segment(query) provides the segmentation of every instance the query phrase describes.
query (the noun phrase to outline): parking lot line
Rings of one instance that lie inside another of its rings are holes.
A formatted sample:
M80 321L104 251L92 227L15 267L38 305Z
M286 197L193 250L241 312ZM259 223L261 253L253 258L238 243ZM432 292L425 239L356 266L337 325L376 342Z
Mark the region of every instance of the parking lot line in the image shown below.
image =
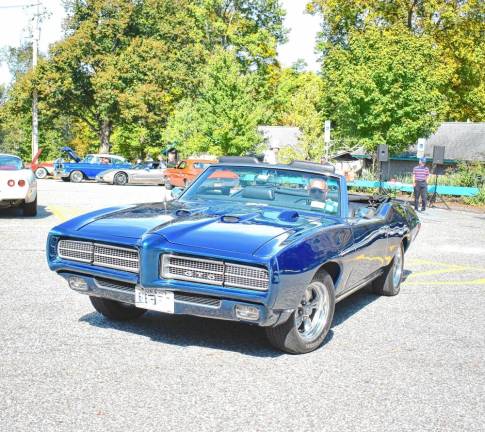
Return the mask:
M485 278L479 278L481 279L469 280L457 280L435 281L415 281L408 282L407 279L404 283L407 285L430 285L434 286L439 285L450 285L454 286L461 285L459 286L468 285L485 285Z
M407 263L414 264L422 264L443 267L451 268L459 270L474 270L478 271L485 272L484 268L475 267L471 266L463 266L455 264L449 263L439 262L430 260L422 259L412 259L407 261L409 262Z
M83 213L83 210L73 207L69 207L54 205L48 205L47 210L51 212L56 218L63 222L67 220L75 217Z

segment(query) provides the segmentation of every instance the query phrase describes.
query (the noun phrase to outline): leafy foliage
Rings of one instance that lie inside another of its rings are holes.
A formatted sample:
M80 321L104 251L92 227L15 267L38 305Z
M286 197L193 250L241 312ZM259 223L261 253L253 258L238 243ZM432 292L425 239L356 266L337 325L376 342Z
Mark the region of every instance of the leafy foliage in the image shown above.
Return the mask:
M187 99L180 103L169 122L165 136L167 141L176 143L183 154L188 155L196 153L208 153L216 155L241 155L253 149L261 142L262 138L257 131L257 126L265 117L265 107L262 101L258 101L257 93L252 74L243 74L241 66L233 52L221 50L212 56L205 69L200 92L195 99Z
M314 72L298 71L298 64L291 68L285 69L280 72L276 84L276 89L273 102L274 108L274 123L285 126L299 127L302 135L299 141L299 149L293 149L288 147L281 150L279 157L283 160L310 160L319 161L324 153L323 134L322 125L324 121L322 111L323 93L323 82Z
M446 119L460 121L483 121L485 117L485 84L483 71L485 67L485 45L484 41L485 25L485 2L481 0L454 1L432 0L400 0L392 1L370 0L311 0L307 7L310 12L322 14L323 23L319 46L324 56L334 47L347 48L356 34L363 34L372 29L390 30L405 27L409 33L417 37L428 36L441 51L441 67L449 72L445 94L447 101Z
M447 75L439 66L440 52L426 36L416 37L402 27L391 29L370 28L365 32L350 32L346 48L337 46L329 50L325 60L323 75L325 86L325 108L329 116L337 126L340 135L352 141L358 142L371 152L375 150L378 144L384 143L388 144L391 152L396 153L404 150L419 137L429 135L437 125L446 106L443 94L443 87L447 80Z

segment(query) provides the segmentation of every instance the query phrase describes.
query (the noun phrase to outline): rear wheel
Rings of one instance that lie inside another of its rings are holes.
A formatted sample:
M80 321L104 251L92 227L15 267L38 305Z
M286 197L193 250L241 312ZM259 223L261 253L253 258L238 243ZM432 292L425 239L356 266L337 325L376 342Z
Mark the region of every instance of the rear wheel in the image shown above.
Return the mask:
M83 172L76 170L70 173L70 181L74 183L81 183L84 178Z
M385 269L383 274L372 282L372 288L373 292L379 295L390 296L396 296L400 291L400 287L402 280L404 264L404 249L402 244L400 244L392 261Z
M266 334L271 344L275 347L283 351L294 354L299 354L311 352L321 346L330 328L333 318L335 306L335 295L333 282L328 273L322 271L308 286L299 305L287 321L279 325L272 327L266 329Z
M42 167L40 167L36 169L34 175L35 173L35 177L39 179L43 179L47 177L48 173L46 169Z
M147 311L144 309L138 308L132 305L108 299L90 296L90 300L92 304L96 311L100 313L107 318L111 320L122 321L132 320L138 318L143 315Z
M126 185L128 182L128 178L127 174L123 172L118 172L114 177L114 181L113 179L114 184L122 186L122 185Z
M37 196L34 201L29 203L24 203L22 206L22 212L23 216L29 217L33 217L37 215Z

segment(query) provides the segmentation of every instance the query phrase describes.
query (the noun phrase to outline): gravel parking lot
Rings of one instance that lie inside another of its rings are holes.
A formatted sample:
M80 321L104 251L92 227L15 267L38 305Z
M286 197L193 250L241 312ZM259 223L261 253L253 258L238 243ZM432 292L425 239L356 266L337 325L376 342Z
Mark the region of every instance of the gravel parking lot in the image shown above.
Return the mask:
M62 278L48 270L44 254L45 239L50 227L79 213L114 204L160 200L165 189L158 187L129 186L119 187L89 183L73 184L52 180L39 181L39 216L33 219L23 218L14 211L0 212L0 430L5 431L57 431L188 430L207 431L230 430L355 431L483 431L485 420L485 215L430 209L421 217L423 224L419 237L405 258L406 280L397 298L381 298L361 291L338 304L333 328L324 347L310 354L295 357L272 350L260 329L232 323L150 313L134 323L113 324L94 312L88 298L70 291Z

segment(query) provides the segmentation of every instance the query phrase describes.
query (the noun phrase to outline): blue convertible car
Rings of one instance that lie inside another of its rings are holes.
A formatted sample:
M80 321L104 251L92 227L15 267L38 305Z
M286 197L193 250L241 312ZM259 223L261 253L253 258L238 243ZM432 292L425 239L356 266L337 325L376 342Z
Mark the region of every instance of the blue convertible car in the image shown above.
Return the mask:
M378 294L390 296L399 293L403 272L404 254L417 234L420 223L414 211L404 202L388 198L348 194L345 179L323 165L305 162L294 162L289 165L269 165L245 158L223 158L221 163L210 166L174 201L103 209L75 218L52 229L47 240L47 257L50 268L66 279L72 290L89 295L94 308L109 319L120 320L136 319L148 310L247 322L264 327L270 342L276 347L289 353L307 353L321 346L331 326L336 302L368 285Z

